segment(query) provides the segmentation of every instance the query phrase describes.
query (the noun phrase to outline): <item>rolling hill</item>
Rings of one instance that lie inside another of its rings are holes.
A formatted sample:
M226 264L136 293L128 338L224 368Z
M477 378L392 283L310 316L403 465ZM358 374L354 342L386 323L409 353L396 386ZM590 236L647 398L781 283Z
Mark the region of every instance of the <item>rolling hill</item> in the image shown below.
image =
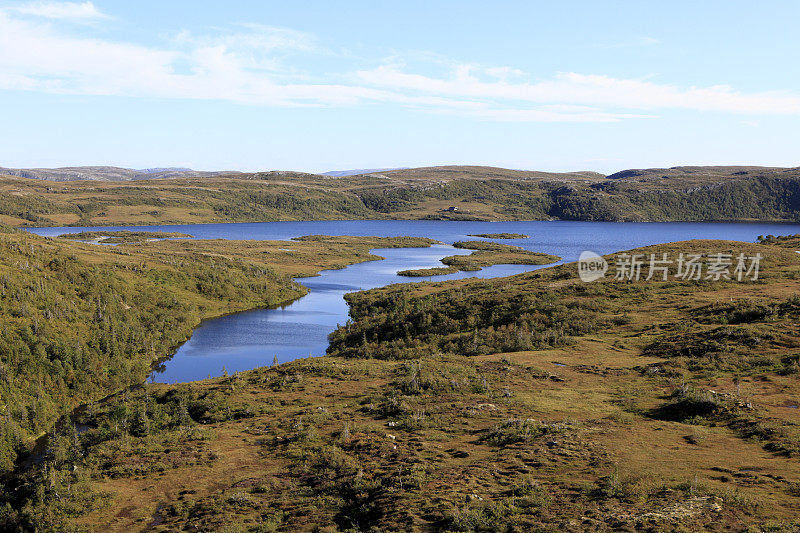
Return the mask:
M15 226L70 225L133 225L294 220L375 219L643 221L795 221L800 219L800 168L744 167L674 167L666 169L633 169L606 176L590 171L562 173L513 170L474 166L444 166L382 171L350 176L332 176L286 171L209 175L192 171L157 169L147 175L147 179L132 179L143 172L124 169L103 170L114 179L69 181L34 179L0 174L0 222Z
M84 180L105 181L119 181L183 177L211 177L223 175L242 174L234 171L197 171L187 168L164 168L132 169L109 166L82 166L80 167L43 168L16 169L0 167L0 175L16 176L25 178L55 181L80 181Z

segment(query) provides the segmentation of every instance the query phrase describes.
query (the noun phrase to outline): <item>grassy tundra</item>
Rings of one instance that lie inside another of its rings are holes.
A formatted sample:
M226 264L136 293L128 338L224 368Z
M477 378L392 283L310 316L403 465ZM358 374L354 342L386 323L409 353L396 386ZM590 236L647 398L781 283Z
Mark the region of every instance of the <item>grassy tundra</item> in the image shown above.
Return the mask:
M800 169L753 167L678 167L666 169L629 170L608 176L590 172L556 173L511 170L489 167L433 167L399 170L347 177L336 177L290 172L270 172L124 181L48 181L0 175L0 221L14 226L71 225L130 225L291 220L398 219L487 220L684 221L797 221L800 217Z
M679 530L793 531L800 527L799 336L800 257L785 239L777 243L753 244L725 241L693 241L642 248L637 253L725 252L763 255L758 281L578 281L574 263L507 278L399 285L349 295L353 319L331 335L330 355L183 385L142 385L89 404L55 432L46 461L13 477L4 520L11 525L122 531L133 529L231 531L362 530L478 531ZM201 240L197 253L240 262L239 256L278 256L270 243L247 243L245 248ZM140 244L147 254L167 260L190 252L193 240ZM275 261L277 272L323 254ZM297 254L307 245L319 253L320 240L297 241ZM335 244L345 250L356 245L347 237Z
M409 238L316 237L293 241L170 241L124 243L132 237L128 232L104 234L110 239L120 239L123 243L112 247L35 236L7 229L0 233L0 411L0 472L12 470L19 453L24 454L33 438L53 428L54 420L81 403L95 401L110 393L143 382L155 362L170 355L183 342L202 319L231 312L286 303L307 293L305 287L292 281L292 277L311 276L323 269L343 267L358 262L380 258L369 253L369 248L429 246L434 240Z

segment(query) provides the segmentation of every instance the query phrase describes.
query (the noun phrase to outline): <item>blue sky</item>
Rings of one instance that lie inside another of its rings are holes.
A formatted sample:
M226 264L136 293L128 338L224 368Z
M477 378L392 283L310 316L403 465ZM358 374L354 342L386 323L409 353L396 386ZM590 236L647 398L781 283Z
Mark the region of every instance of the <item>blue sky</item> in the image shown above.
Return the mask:
M701 164L800 165L800 63L799 2L793 1L562 1L346 1L335 2L201 1L0 1L0 166L23 167L104 164L131 167L183 166L206 169L325 171L339 169L450 164L477 164L529 169L614 171L629 168Z

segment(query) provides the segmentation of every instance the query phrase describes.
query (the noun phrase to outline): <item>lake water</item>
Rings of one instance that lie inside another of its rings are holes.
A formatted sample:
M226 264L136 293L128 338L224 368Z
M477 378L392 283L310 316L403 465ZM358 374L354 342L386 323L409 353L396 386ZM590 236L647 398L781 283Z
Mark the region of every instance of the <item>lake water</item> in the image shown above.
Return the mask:
M374 236L415 236L435 239L447 244L421 249L378 249L373 252L387 259L352 265L344 269L322 271L318 277L299 279L310 290L309 294L281 308L252 310L204 321L193 333L192 337L150 378L155 381L169 383L190 381L221 374L223 367L230 373L271 364L274 357L283 362L303 357L323 355L328 345L327 335L348 318L348 309L343 297L345 293L399 283L454 279L468 277L498 277L516 274L542 267L523 265L497 265L480 271L427 278L408 278L395 275L398 270L441 266L439 259L447 255L471 253L448 246L457 240L471 239L468 234L485 233L525 233L529 238L498 241L536 251L558 255L566 261L575 261L582 250L591 250L601 254L652 244L691 239L727 239L753 242L758 235L800 233L800 225L747 223L626 223L547 221L527 222L381 221L314 221L153 226L133 226L100 228L68 227L30 229L36 234L50 236L92 230L166 231L188 233L199 239L223 238L230 239L283 240L310 234Z

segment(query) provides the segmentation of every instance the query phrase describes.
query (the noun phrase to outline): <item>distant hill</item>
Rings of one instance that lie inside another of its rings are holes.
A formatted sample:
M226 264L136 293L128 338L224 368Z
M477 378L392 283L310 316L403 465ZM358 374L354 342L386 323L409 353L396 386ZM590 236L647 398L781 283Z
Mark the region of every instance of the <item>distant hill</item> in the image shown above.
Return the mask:
M246 173L235 171L201 171L180 167L163 167L136 169L108 166L82 166L78 167L43 168L26 168L22 169L0 167L0 175L12 176L51 181L125 181L147 179L228 177L255 178L261 179L283 177L317 176L340 177L369 176L376 174L386 175L396 179L547 179L562 180L566 179L593 180L604 178L604 174L588 171L562 173L505 169L497 167L471 166L446 166L413 168L405 167L343 170L314 174L292 171L269 171L253 173Z
M137 169L140 172L150 174L156 173L169 172L192 172L193 169L182 167L162 167L160 168Z
M210 177L235 174L242 174L234 171L197 171L186 168L154 168L138 170L109 166L83 166L81 167L42 168L17 169L0 167L0 175L7 175L35 179L54 181L78 181L89 180L112 181L126 181L131 180L188 177Z
M435 179L467 179L471 180L504 179L521 180L590 181L595 181L606 178L604 174L591 171L563 172L556 172L521 170L508 169L500 167L480 166L438 166L434 167L424 167L394 170L383 172L386 176L401 179L412 179L416 178Z
M677 166L668 168L632 169L624 170L607 176L608 179L637 178L645 180L654 180L678 178L683 180L690 179L697 181L722 178L731 178L766 172L788 170L780 167L742 166Z
M377 171L349 176L334 176L285 171L246 173L214 173L169 169L130 170L111 167L85 167L19 171L14 175L40 178L0 177L0 222L12 225L131 225L298 220L384 219L475 220L688 221L800 221L800 168L784 168L745 166L684 166L661 169L632 169L608 175L587 171L558 173L475 166L444 166Z
M397 167L395 168L384 168L362 169L345 170L337 171L332 171L321 173L321 175L335 177L344 177L367 174L379 172L384 172L388 171L406 169L410 167Z

